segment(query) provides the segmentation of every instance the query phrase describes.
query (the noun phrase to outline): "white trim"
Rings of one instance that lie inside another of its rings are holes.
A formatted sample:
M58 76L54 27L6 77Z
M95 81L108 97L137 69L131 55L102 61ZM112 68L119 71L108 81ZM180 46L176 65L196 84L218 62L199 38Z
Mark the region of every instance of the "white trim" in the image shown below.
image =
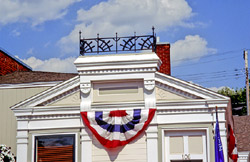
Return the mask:
M163 126L162 131L162 162L169 162L170 160L168 155L167 157L165 152L166 152L165 148L170 146L166 144L169 144L169 139L168 137L166 142L165 139L165 133L168 131L172 131L168 133L171 134L179 134L175 132L173 131L182 131L182 134L187 135L191 134L195 134L198 133L199 135L202 134L203 146L203 159L200 159L204 162L209 162L210 160L210 147L209 132L209 128L193 127L192 128L190 127L170 128L164 128ZM188 145L185 146L185 143L184 146L184 155L188 149ZM195 159L199 158L201 156L192 155ZM198 132L193 132L191 133L187 131L189 131L196 131ZM187 145L188 141L185 142L185 138L184 141ZM181 155L177 157L175 158L180 158ZM204 131L205 137L203 134ZM173 157L175 157L174 154ZM164 158L166 157L167 159Z
M242 152L238 152L238 162L249 162L250 151L240 151Z
M79 76L76 76L72 78L57 85L46 90L30 98L25 100L22 102L15 105L9 108L14 109L21 107L31 107L39 105L39 104L44 102L58 95L68 91L78 86L80 86L80 80Z
M156 77L156 81L181 90L183 91L205 99L223 99L230 100L230 98L222 95L206 88L204 88L198 85L182 80L176 78L159 72L154 73L156 74L155 79Z
M75 162L79 161L78 160L78 133L70 133L66 132L68 133L52 133L48 134L44 133L45 134L41 133L37 134L32 134L32 143L31 141L32 146L31 161L34 162L35 162L34 159L35 161L34 157L35 153L34 154L35 148L35 137L38 136L48 136L52 135L50 136L57 135L65 135L69 134L68 135L72 134L75 135Z
M10 89L14 88L12 89L17 88L27 88L42 87L51 87L56 85L62 82L63 81L55 81L51 82L35 82L27 83L11 84L0 84L0 89Z

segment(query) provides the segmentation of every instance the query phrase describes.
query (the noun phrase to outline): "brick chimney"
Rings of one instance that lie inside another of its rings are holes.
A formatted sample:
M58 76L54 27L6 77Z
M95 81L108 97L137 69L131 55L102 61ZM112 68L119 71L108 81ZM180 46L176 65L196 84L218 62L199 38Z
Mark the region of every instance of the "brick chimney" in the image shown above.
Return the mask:
M171 75L171 71L170 56L170 44L168 43L162 43L158 42L156 45L156 53L162 62L162 63L160 67L159 72L169 75Z

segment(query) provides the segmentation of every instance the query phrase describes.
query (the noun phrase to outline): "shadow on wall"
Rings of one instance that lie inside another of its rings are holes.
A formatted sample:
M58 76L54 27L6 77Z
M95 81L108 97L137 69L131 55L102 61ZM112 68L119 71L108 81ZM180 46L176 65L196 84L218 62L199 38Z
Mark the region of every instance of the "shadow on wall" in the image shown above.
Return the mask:
M93 140L93 145L98 148L102 150L105 150L107 153L111 162L114 162L117 158L120 152L128 145L134 144L135 143L145 135L145 131L144 133L142 133L136 138L128 144L124 146L122 146L115 148L108 148L104 147L93 135L92 142ZM92 137L92 134L91 135Z

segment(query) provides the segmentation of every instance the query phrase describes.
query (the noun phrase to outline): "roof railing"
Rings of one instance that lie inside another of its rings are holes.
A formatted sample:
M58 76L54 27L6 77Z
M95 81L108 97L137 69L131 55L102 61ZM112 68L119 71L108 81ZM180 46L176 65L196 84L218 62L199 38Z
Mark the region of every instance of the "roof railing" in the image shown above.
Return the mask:
M115 37L107 37L103 38L99 37L99 34L97 34L97 38L86 38L88 39L81 38L81 31L79 32L80 46L80 55L84 55L90 53L94 53L98 54L106 52L112 53L127 52L131 51L135 52L143 50L150 50L155 51L156 45L156 35L154 31L155 27L152 27L152 35L143 35L137 36L135 32L133 36L118 37L118 36L117 32Z

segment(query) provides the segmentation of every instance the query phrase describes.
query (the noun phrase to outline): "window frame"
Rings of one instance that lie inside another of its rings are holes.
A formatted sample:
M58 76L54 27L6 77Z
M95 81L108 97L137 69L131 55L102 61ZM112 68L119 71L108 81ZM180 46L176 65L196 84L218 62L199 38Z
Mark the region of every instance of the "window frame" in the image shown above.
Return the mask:
M31 157L32 162L36 162L36 150L37 138L42 137L63 136L72 136L73 138L73 161L76 162L78 161L78 134L76 133L58 133L44 134L40 133L42 134L32 134L32 159Z
M167 132L171 134L175 134L177 132L181 132L185 133L181 136L186 136L186 134L190 134L189 131L192 132L198 133L199 135L199 132L204 132L205 138L206 139L205 142L206 154L205 161L202 162L209 162L210 160L210 143L209 128L198 128L182 127L180 128L162 128L162 146L162 162L170 162L171 160L172 159L168 160L166 157L168 156L166 150L167 141L165 139ZM181 160L183 159L178 159ZM195 160L197 159L192 159ZM184 142L185 144L185 141Z

